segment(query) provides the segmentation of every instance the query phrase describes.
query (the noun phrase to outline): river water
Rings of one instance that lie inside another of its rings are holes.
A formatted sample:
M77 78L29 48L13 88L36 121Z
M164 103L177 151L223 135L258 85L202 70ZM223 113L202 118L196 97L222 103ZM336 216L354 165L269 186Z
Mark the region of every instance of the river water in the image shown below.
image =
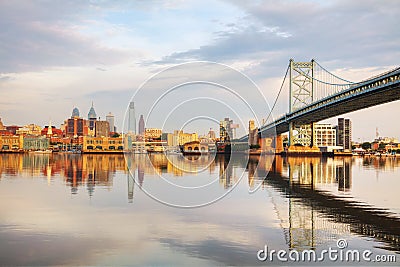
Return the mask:
M50 154L0 154L0 265L157 265L161 266L282 265L300 264L307 265L320 265L369 264L396 265L400 260L400 158L364 158L358 157L314 158L230 155L183 157L179 155L87 155L54 153ZM349 250L370 251L368 258L358 261L324 258L319 261L308 262L289 258L287 262L282 259L267 257L265 262L257 258L265 255L261 250L284 250L288 259L289 252L315 251L317 255L330 248L345 252ZM394 257L397 262L377 263L377 254L381 259Z

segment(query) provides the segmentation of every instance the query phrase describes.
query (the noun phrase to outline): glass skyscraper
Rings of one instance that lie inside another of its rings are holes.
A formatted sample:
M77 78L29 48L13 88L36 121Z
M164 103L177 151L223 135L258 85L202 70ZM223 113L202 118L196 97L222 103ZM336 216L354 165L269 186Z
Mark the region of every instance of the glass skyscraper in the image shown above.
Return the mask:
M131 133L136 134L136 122L135 111L134 102L130 102L129 106L128 115L128 133Z

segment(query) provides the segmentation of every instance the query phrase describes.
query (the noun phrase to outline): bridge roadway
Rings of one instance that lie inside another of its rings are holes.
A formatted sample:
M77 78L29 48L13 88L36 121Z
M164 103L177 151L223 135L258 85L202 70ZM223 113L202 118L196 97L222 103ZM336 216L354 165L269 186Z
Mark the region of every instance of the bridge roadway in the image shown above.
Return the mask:
M295 111L286 114L273 122L262 127L259 131L263 137L278 135L289 131L289 123L294 123L302 125L320 121L325 119L362 109L398 100L400 99L400 67L394 70L362 82L354 84L350 88L319 100L309 105ZM243 142L248 140L248 134L238 140Z

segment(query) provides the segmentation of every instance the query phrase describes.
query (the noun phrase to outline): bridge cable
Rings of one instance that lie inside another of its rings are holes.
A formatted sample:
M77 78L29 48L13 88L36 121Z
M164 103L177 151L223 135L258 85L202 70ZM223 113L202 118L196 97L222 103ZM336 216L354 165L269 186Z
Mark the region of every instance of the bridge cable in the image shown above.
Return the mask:
M261 127L265 125L272 114L273 111L276 105L280 95L285 83L287 76L288 73L290 68L290 65L287 66L289 67L287 67L285 75L283 80L279 91L277 96L271 109L269 114L268 115L267 119L266 119L264 124Z
M342 78L332 73L319 64L317 61L314 61L320 68L334 77L338 79L348 83L350 84L354 84L356 83Z

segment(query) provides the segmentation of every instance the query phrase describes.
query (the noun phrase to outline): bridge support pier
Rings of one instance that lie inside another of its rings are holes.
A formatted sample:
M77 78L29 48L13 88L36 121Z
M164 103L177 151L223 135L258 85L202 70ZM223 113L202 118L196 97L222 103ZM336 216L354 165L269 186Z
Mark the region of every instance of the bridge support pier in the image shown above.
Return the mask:
M289 141L288 146L287 155L302 156L321 156L321 151L316 145L315 122L307 125L301 125L290 123L289 126Z

